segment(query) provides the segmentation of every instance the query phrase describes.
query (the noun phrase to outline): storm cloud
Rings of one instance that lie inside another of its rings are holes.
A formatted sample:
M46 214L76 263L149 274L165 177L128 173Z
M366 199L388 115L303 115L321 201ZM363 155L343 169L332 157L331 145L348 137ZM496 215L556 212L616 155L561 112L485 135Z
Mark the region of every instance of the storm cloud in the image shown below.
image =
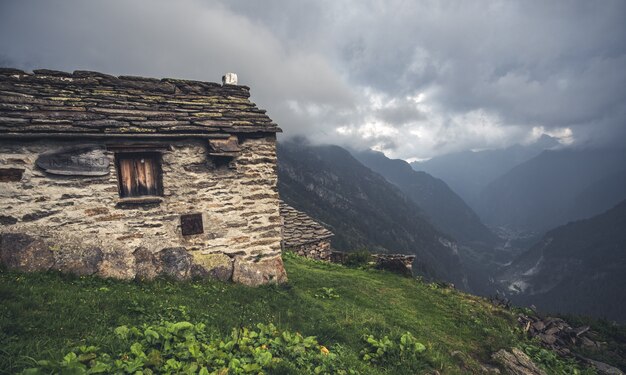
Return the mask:
M25 69L44 68L64 70L87 69L109 73L219 81L223 72L237 72L241 83L251 86L253 98L284 129L286 137L305 135L313 141L346 144L355 148L372 147L404 159L423 158L466 149L500 147L519 142L531 142L546 133L557 137L565 144L590 144L623 143L626 133L626 3L622 1L486 1L478 2L456 1L227 1L221 2L144 0L120 1L21 1L0 2L0 64Z

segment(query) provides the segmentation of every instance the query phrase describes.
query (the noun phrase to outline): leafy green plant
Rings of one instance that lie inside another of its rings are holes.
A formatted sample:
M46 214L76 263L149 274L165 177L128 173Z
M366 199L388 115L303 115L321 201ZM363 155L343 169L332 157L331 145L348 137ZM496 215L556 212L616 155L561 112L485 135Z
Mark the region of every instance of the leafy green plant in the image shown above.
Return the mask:
M322 287L315 295L316 298L327 299L336 299L340 297L336 292L334 288L330 288Z
M534 345L524 345L522 349L532 360L551 374L592 375L597 374L595 370L591 368L582 368L577 362L571 358L567 359L560 357L553 351Z
M349 373L337 366L336 355L327 348L319 344L315 337L304 337L300 334L287 331L280 331L273 325L257 324L256 329L233 329L231 335L225 338L211 338L203 323L195 324L186 321L176 322L164 322L160 324L137 327L120 326L115 329L115 334L127 344L127 350L117 356L101 351L96 346L82 346L69 353L60 362L38 361L36 367L25 370L23 374L61 373L66 374L97 374L102 373L133 374L139 372L143 374L175 374L179 373L208 375L213 374L257 374L286 362L296 370L305 373L317 374L328 373L345 374Z
M406 332L396 341L391 340L388 336L378 339L371 335L365 335L363 339L366 343L366 347L361 351L362 359L367 362L375 364L384 364L392 362L402 361L415 358L419 354L425 351L426 347L422 343L418 342L414 336L410 332Z

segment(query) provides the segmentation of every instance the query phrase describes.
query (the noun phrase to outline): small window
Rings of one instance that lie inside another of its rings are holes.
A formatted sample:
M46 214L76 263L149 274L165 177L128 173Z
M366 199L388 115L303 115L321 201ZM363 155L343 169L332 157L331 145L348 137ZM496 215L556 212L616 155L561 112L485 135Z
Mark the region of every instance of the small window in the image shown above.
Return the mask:
M162 156L158 153L118 153L116 156L116 165L118 173L119 189L121 198L131 197L152 196L162 196L162 178L160 161Z

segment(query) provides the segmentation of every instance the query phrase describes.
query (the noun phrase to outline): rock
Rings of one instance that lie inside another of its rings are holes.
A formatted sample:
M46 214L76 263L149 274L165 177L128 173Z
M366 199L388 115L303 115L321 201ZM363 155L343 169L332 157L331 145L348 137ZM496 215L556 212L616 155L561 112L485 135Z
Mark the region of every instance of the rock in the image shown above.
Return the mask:
M558 333L561 330L557 327L553 327L545 331L545 334L549 335L553 335Z
M590 327L588 326L582 326L584 327L580 327L573 330L573 333L578 337L585 333L589 331Z
M389 254L376 254L372 256L376 261L376 268L392 272L397 273L404 276L411 277L412 275L412 264L415 258L415 255Z
M557 339L554 335L550 334L540 334L538 335L542 342L546 343L546 344L550 345L554 344L557 340Z
M134 257L121 250L110 250L104 254L102 261L100 264L97 275L101 277L108 278L123 279L128 280L134 278L135 274L134 269Z
M239 283L250 286L256 286L268 283L282 283L287 281L287 276L280 255L272 258L265 258L258 261L251 261L245 260L241 257L235 258L233 269L233 281Z
M624 375L624 372L616 368L605 363L585 358L586 361L592 366L596 369L599 375Z
M593 341L591 340L586 337L582 337L581 340L582 345L586 347L594 348L598 345Z
M6 225L4 226L12 225L17 223L18 219L14 217L5 215L0 215L0 225Z
M153 279L157 277L161 271L160 263L156 256L145 247L138 247L133 253L135 260L135 278L142 280L149 280Z
M193 265L191 269L191 276L195 278L202 277L208 277L222 281L227 281L231 280L233 273L233 262L231 258L224 254L219 253L215 254L202 254L198 252L193 252Z
M534 329L541 332L542 331L545 329L545 325L542 321L538 321L534 323L533 322L532 326Z
M23 215L22 220L23 221L27 222L39 220L46 217L51 216L59 212L60 211L48 211L40 210L42 211L37 211Z
M493 375L497 375L501 374L501 371L497 368L493 366L486 364L482 364L481 363L480 368L482 374Z
M188 253L184 247L163 248L159 253L159 259L161 264L162 272L165 275L173 278L177 280L183 280L189 278L190 274L190 270L192 263L192 256Z
M503 349L492 355L492 359L504 367L506 374L515 375L547 375L544 371L537 367L527 355L517 348L514 348L509 352Z
M22 233L6 233L0 235L0 263L10 269L14 269L27 272L42 271L49 270L54 264L54 259L53 254L48 245L41 240Z
M93 275L97 272L103 259L103 253L102 249L95 247L89 247L91 248L68 250L64 249L55 251L55 264L54 269L62 272L71 273L81 276Z
M197 264L192 264L190 270L190 277L193 279L201 279L208 278L209 276L209 272L203 267Z

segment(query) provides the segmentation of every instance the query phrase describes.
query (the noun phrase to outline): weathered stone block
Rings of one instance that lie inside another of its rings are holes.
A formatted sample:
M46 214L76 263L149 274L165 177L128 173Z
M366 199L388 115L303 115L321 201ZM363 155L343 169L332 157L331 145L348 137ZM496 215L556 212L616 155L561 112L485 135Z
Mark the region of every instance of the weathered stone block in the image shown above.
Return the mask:
M241 257L235 258L233 270L233 281L239 283L250 286L256 286L271 283L283 283L287 281L287 276L281 256L270 258L265 258L258 261L253 261L245 260Z
M42 271L49 270L54 264L54 259L53 254L46 243L40 239L36 239L26 234L20 233L6 233L0 235L0 262L9 269L14 269L27 272Z
M53 268L59 271L75 274L81 276L93 275L97 272L103 259L103 253L102 249L95 247L91 247L83 249L61 249L54 252L55 264Z
M159 260L151 251L144 247L139 247L134 251L133 255L135 259L135 278L142 280L149 280L153 279L158 276L161 271L161 268Z
M131 280L135 275L134 264L134 257L130 257L123 250L111 250L104 253L103 259L100 265L97 273L100 277Z
M192 277L208 277L223 281L227 281L231 280L233 273L233 262L231 258L224 254L202 254L196 251L193 255Z
M503 349L492 355L492 359L504 367L507 374L516 375L546 375L546 373L537 366L527 355L517 348L514 348L509 352Z
M12 225L18 222L18 219L14 217L6 215L0 215L0 225L6 225L4 226Z
M177 280L183 280L190 277L190 270L192 263L192 256L182 247L175 247L171 248L165 248L159 252L159 256L162 272L165 276L171 277Z

